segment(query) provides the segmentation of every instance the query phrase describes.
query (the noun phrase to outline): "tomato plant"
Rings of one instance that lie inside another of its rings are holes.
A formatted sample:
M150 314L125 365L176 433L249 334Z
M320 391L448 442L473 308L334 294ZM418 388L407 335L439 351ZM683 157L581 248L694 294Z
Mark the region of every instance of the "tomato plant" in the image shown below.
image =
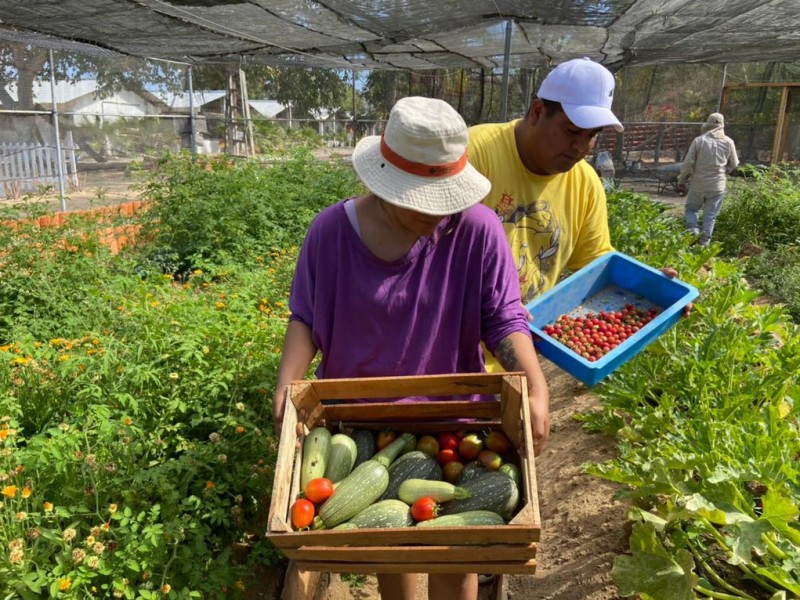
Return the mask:
M475 433L470 433L460 440L458 451L461 457L467 460L472 460L476 458L483 448L483 442L479 434Z
M413 519L418 522L434 519L438 514L439 506L433 498L427 497L422 497L414 502L411 508L411 514Z
M422 451L429 456L434 457L436 456L439 450L439 442L433 435L423 435L418 439L416 446L416 450Z
M299 499L292 505L291 512L291 519L293 527L298 530L306 528L312 524L315 514L315 508L313 503L306 499Z
M325 501L332 495L334 490L332 482L326 478L314 478L307 483L304 492L305 498L315 504L319 504Z
M397 432L390 429L386 429L378 433L376 441L376 446L378 450L381 450L387 446L394 441L397 437Z

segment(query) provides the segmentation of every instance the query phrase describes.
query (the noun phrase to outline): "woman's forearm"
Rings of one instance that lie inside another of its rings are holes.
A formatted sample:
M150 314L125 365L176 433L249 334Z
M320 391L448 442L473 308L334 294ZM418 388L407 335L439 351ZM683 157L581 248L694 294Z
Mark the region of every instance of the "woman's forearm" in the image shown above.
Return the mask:
M316 354L317 350L312 340L311 331L309 326L299 321L291 320L288 324L285 336L273 403L273 416L279 432L283 417L286 397L286 389L290 382L303 378Z

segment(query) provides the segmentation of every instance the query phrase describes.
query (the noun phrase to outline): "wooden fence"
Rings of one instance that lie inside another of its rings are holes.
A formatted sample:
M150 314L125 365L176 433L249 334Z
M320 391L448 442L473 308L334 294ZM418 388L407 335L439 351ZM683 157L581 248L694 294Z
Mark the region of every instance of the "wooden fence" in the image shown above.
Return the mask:
M0 143L0 197L15 199L27 193L39 192L43 186L52 186L57 189L59 174L58 161L61 160L61 171L65 182L77 187L78 181L76 151L71 132L67 131L59 158L56 146L51 146L25 142L11 143Z

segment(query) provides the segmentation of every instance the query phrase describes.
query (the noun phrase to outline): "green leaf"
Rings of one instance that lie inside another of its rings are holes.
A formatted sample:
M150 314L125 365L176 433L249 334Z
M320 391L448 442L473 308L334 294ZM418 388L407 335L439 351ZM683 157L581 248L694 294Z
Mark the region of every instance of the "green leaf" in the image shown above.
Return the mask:
M744 521L752 521L751 517L740 511L731 505L726 505L716 504L709 500L699 493L695 493L685 500L685 506L686 510L694 515L707 519L711 522L720 525L724 525L733 524Z
M694 562L691 553L680 548L671 555L658 539L653 525L648 523L634 525L630 543L632 556L620 556L615 559L612 574L621 596L631 596L638 593L643 599L654 600L691 600L695 598L693 590L699 579L693 572Z
M751 552L753 551L763 556L766 552L766 545L761 536L772 529L767 521L759 520L747 522L741 522L731 529L731 532L738 532L738 535L733 536L731 546L733 554L729 560L730 564L746 564L751 562Z

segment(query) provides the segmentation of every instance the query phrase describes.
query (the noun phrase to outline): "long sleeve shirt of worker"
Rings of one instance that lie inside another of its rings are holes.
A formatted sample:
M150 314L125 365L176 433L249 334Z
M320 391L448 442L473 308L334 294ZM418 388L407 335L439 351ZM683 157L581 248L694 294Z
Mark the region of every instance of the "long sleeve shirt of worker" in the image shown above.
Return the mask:
M720 127L696 137L691 144L683 163L679 177L678 183L685 183L691 175L690 188L696 192L711 193L726 192L726 174L732 171L740 164L733 140L724 134L724 129Z

